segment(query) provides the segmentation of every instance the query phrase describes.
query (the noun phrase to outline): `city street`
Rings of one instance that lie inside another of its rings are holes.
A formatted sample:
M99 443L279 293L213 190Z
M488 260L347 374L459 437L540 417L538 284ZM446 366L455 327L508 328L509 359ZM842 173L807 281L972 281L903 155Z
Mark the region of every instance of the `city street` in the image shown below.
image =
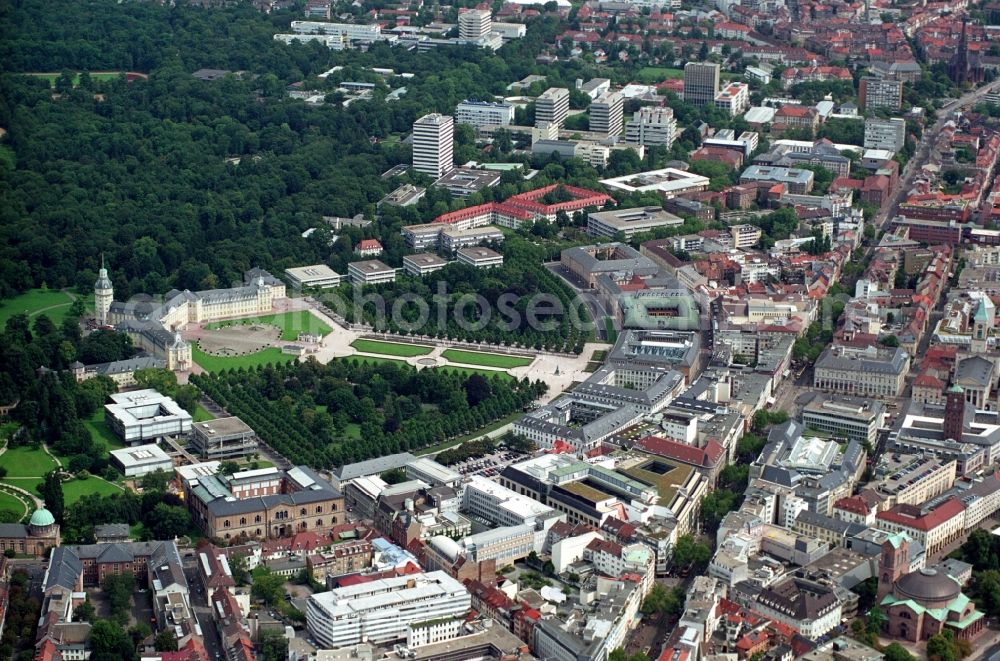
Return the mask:
M219 659L225 655L212 616L212 609L208 600L209 596L203 589L197 570L197 557L193 555L183 557L184 574L187 580L190 592L190 600L194 614L202 631L203 641L210 658Z

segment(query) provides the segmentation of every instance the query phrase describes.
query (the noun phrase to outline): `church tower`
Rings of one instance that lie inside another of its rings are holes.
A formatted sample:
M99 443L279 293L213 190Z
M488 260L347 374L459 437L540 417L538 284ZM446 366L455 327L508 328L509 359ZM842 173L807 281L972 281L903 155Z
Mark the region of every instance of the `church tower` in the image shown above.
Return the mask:
M994 324L995 310L991 301L985 295L980 301L974 313L972 321L972 334L970 348L970 352L974 354L982 354L987 352L990 333Z
M95 307L95 312L96 322L99 327L111 325L109 312L113 299L113 287L108 274L102 254L102 261L99 275L94 287Z
M879 601L893 590L896 581L903 575L907 573L910 561L909 554L909 539L901 533L893 533L882 544L880 558L877 593L877 597Z

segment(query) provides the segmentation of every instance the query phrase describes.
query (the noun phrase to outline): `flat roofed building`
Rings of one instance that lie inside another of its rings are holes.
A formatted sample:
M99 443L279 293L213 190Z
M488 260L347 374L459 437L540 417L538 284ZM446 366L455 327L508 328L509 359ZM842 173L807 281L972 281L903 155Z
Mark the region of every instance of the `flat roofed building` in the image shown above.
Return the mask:
M756 182L770 182L784 184L790 193L797 194L804 194L810 192L813 186L814 176L813 171L794 168L752 165L741 174L741 183Z
M864 443L869 442L874 446L877 432L881 425L886 409L884 404L877 400L843 397L817 396L804 406L802 413L802 420L806 427L829 433L835 436Z
M497 227L489 225L488 226L464 229L448 227L442 230L440 236L440 248L452 252L460 248L487 243L501 243L505 237L502 231Z
M459 167L453 169L433 183L436 187L445 188L455 197L467 197L486 188L496 186L500 181L502 175L500 171Z
M490 34L492 23L492 13L488 10L470 9L459 14L459 38L468 41L476 41L485 37Z
M442 224L434 223L406 226L402 228L401 233L407 245L411 248L418 250L425 250L425 249L438 246L441 239L441 233L443 229Z
M136 445L167 436L181 436L191 431L192 417L173 400L152 389L111 394L112 403L105 405L105 420L111 430L128 445Z
M888 150L895 153L901 150L905 145L906 121L901 118L894 118L884 119L873 117L865 120L865 128L863 145L865 149L879 149Z
M454 122L451 116L433 113L424 116L416 120L413 125L413 144L412 148L413 156L413 169L420 173L439 179L453 168L453 154Z
M122 471L126 477L139 477L160 470L170 472L174 467L172 458L156 444L150 444L120 449L110 452L111 462Z
M212 460L228 459L246 456L257 452L258 446L258 438L253 429L237 417L226 417L193 424L192 444L203 459Z
M503 255L488 248L480 247L459 248L456 252L457 261L478 268L492 268L502 266L503 262Z
M627 240L638 234L648 232L656 228L683 225L683 219L658 207L640 207L627 209L617 209L599 212L593 212L588 215L588 223L587 232L592 236L598 236L613 238L621 232Z
M554 124L561 128L565 122L569 109L569 91L564 88L549 88L535 100L535 111L536 127L545 122Z
M589 129L595 132L616 136L622 133L623 126L623 114L624 100L621 94L616 92L605 92L594 99L590 106Z
M729 82L716 96L714 100L715 107L727 111L731 117L734 117L750 107L749 87L746 83L734 82Z
M403 268L406 273L416 276L422 276L444 268L448 262L437 255L433 253L418 253L403 257Z
M506 126L512 124L514 117L514 105L504 102L491 102L472 100L465 100L457 105L455 113L455 122L462 124L467 124L477 127L490 125L495 126Z
M646 146L664 146L669 150L672 146L677 129L677 123L672 109L665 107L643 107L634 113L632 120L626 128L626 142Z
M307 266L290 268L285 270L285 274L289 279L294 287L301 288L330 288L338 286L343 281L343 276L337 273L325 264L318 264Z
M463 585L443 571L435 571L364 582L313 595L309 598L306 613L308 631L322 649L336 649L366 641L374 643L389 643L407 638L407 633L411 626L445 619L464 618L471 606L471 596Z
M403 184L384 197L377 203L377 208L384 205L406 207L416 204L424 195L427 189L409 184Z
M395 281L396 275L396 269L389 266L378 260L367 260L363 261L350 263L348 266L348 274L351 281L356 284L381 284Z
M658 170L649 171L603 180L599 182L607 188L629 192L657 192L668 198L687 193L704 191L708 189L710 180L706 177L674 168L666 168Z

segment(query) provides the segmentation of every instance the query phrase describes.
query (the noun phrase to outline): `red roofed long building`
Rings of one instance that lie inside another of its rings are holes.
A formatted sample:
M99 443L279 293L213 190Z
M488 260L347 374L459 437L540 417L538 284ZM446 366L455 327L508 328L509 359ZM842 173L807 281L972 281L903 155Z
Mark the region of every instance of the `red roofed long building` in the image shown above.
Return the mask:
M928 557L936 553L952 542L962 538L965 531L965 507L957 498L950 497L932 509L925 510L913 505L897 505L876 515L876 527L891 533L902 532L922 543Z
M640 449L651 454L674 460L691 466L702 474L711 485L716 484L718 474L724 464L726 457L725 449L717 442L711 439L701 448L669 439L650 435L639 440L635 445Z
M451 224L461 230L495 224L516 229L523 223L539 220L554 221L560 211L570 214L590 207L600 207L614 200L609 195L572 186L561 186L555 184L513 196L503 202L494 202L461 209L437 217L433 222ZM547 203L543 199L550 193L556 194L557 190L571 199Z

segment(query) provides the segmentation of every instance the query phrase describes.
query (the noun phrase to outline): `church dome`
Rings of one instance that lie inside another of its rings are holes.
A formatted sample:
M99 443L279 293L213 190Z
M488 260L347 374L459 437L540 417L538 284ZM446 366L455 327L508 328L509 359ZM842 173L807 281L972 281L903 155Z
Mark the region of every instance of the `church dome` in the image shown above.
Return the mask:
M32 515L29 522L30 525L36 527L44 527L53 525L55 522L54 516L46 508L38 508Z
M961 587L956 580L944 573L932 568L926 568L903 576L896 582L895 591L900 598L911 599L924 606L931 607L947 604L960 595Z

